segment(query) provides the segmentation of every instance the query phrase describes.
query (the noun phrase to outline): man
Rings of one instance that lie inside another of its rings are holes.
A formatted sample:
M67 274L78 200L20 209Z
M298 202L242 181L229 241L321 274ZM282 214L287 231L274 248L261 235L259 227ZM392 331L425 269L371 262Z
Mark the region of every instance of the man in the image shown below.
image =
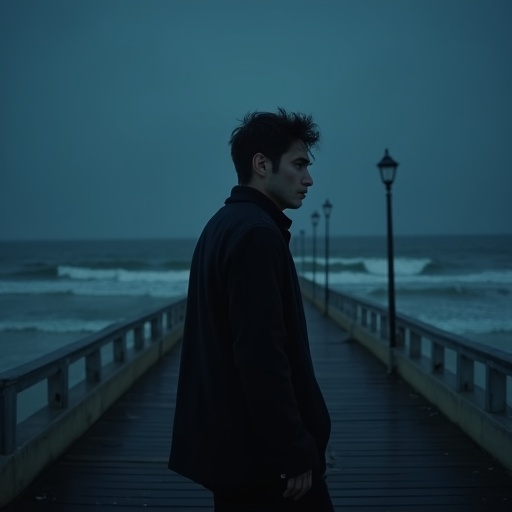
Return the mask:
M282 213L284 209L300 207L313 181L309 172L310 150L318 144L319 134L311 117L279 109L277 113L251 112L232 133L230 145L239 185L234 187L225 204L208 222L196 246L191 267L186 317L169 468L201 484L213 492L216 512L285 511L329 512L333 510L323 475L326 467L325 452L330 432L330 417L313 371L302 301L295 267L288 247L291 221Z

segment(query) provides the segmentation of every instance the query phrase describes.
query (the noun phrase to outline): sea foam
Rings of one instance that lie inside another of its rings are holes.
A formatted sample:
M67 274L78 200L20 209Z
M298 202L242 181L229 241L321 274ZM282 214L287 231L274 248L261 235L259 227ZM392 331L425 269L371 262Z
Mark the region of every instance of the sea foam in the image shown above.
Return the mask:
M84 267L63 266L59 266L57 272L59 277L64 277L76 280L93 280L108 281L131 282L139 281L152 282L170 282L175 281L188 280L189 274L189 270L176 270L156 271L140 270L136 271L132 270L126 270L122 268L112 269L96 269Z
M186 294L188 281L183 280L179 281L117 281L71 280L69 281L24 281L20 282L10 281L0 281L0 295L59 295L63 294L85 296L112 297L133 297L144 296L160 298L172 298L181 296Z
M15 321L0 321L0 331L36 331L53 333L88 332L96 332L116 322L118 320L96 320L64 319L50 319L46 320L40 319L39 320Z

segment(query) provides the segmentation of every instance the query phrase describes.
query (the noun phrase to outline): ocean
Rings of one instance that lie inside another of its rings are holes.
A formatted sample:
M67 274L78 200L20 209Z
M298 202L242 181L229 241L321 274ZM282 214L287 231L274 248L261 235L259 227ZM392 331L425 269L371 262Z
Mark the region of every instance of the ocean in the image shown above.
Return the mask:
M112 323L131 318L186 295L190 262L195 243L192 239L157 240L48 241L0 242L0 371L19 365L99 330ZM395 280L397 313L404 313L447 331L508 351L512 351L512 236L395 236ZM386 237L332 237L330 241L329 282L332 289L363 297L387 305L387 266ZM313 269L312 240L295 235L292 239L291 248L299 272L311 279ZM318 236L315 280L322 286L325 281L324 237Z

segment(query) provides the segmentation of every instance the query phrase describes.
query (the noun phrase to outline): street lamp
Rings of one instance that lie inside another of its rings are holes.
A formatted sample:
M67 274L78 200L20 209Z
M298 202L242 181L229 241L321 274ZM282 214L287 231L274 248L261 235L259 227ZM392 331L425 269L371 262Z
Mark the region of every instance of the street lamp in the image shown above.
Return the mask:
M304 262L305 254L304 256L305 248L304 246L305 230L303 229L300 230L301 244L301 272L304 277L305 265L305 260Z
M313 265L312 269L313 279L313 304L315 301L316 279L316 230L320 217L319 213L316 210L311 216L312 223L313 229Z
M322 206L325 219L325 309L324 313L327 317L328 313L328 309L329 289L328 285L329 267L329 218L331 214L332 209L332 205L327 198L325 202Z
M388 275L388 310L389 320L388 324L389 334L389 344L388 373L393 373L393 350L396 345L395 295L394 278L394 260L393 237L391 197L391 187L395 178L397 168L399 164L390 157L387 148L384 156L377 165L380 172L382 181L386 188L387 218L387 241Z

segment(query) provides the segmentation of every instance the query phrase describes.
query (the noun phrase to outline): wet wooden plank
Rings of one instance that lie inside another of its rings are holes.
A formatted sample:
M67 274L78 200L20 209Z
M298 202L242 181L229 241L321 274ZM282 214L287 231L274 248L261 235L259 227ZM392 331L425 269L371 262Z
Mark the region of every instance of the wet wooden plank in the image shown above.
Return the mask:
M314 364L332 416L333 428L329 449L332 456L328 480L336 510L423 512L447 510L457 512L510 512L512 508L512 477L505 469L399 378L388 376L385 367L339 329L310 307L306 306ZM178 368L178 351L145 376L120 400L62 457L42 474L34 483L6 512L99 512L147 510L210 511L213 507L210 493L166 469Z

